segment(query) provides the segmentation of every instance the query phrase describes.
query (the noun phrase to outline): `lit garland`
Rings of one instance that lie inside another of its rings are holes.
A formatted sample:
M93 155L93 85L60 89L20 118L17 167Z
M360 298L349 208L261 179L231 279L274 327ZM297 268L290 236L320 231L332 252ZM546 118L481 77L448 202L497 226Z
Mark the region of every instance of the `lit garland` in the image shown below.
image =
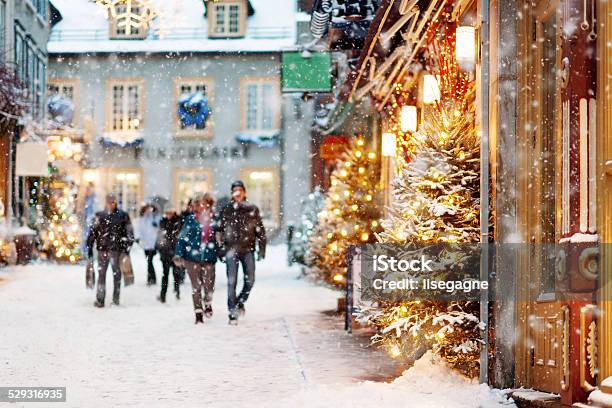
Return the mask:
M131 35L133 30L140 29L148 27L150 23L158 14L154 7L151 4L149 0L95 0L96 3L106 9L109 17L117 21L117 26L125 29L125 35ZM117 11L120 5L124 9L120 12Z
M73 143L71 138L67 136L62 137L58 136L49 136L47 140L48 146L48 154L49 162L52 163L58 160L72 160L79 162L82 160L83 156L82 144L78 143Z
M318 214L318 223L311 237L308 249L309 263L313 265L312 272L318 279L335 286L341 286L345 285L346 267L345 261L347 250L350 245L371 242L375 241L375 233L380 231L377 181L379 177L379 160L376 153L366 151L364 138L357 138L347 149L331 176L331 186L326 195L324 209Z

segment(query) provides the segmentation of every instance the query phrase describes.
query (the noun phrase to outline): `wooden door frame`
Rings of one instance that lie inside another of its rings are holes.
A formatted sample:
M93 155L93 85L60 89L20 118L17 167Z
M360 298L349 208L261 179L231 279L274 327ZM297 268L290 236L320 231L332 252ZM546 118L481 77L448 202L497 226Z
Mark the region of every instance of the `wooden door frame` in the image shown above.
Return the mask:
M612 5L608 2L597 2L597 54L598 58L597 69L597 129L596 133L597 157L597 229L603 250L601 254L600 267L600 281L602 285L598 293L599 321L599 383L612 375L612 254L608 248L612 242L612 200L610 196L612 189L612 166L606 164L612 159L612 144L609 135L612 130L612 95L608 90L612 85L612 61L612 48L605 46L612 38Z
M538 163L542 148L542 128L538 125L542 123L542 102L534 107L533 101L541 102L541 88L538 79L542 72L540 61L542 57L542 47L531 48L534 43L541 35L541 22L556 12L557 44L561 44L560 37L560 0L540 0L535 9L531 9L531 2L522 2L530 5L522 10L533 10L525 14L518 24L518 52L520 60L532 62L518 66L518 81L517 166L517 209L518 230L522 232L521 241L526 244L524 249L519 251L517 262L517 287L516 318L517 338L526 338L533 337L529 317L534 315L537 303L553 303L554 298L540 298L541 277L539 272L541 264L536 253L526 248L542 240L540 204L542 200L543 190L540 181L542 177L542 167L532 165ZM561 131L561 95L559 81L556 77L555 125L554 129L555 139L554 153L555 157L555 242L559 240L559 217L560 203L559 196L561 181L557 175L561 162L561 146L559 142ZM516 342L516 386L532 387L535 383L530 358L530 346L523 342ZM557 48L555 64L559 66L561 58L561 50Z

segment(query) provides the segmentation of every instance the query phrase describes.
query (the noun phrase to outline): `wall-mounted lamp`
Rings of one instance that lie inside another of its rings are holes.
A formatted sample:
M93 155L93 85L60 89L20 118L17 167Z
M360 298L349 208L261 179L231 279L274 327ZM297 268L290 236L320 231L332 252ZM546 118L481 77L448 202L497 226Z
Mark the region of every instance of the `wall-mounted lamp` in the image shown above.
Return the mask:
M408 106L402 106L400 113L400 128L402 132L416 132L417 128L417 110L416 106L406 105Z
M436 76L431 74L425 74L422 78L422 102L425 104L432 104L440 100L440 90Z
M396 135L393 133L382 133L382 151L381 153L383 157L394 157L396 154Z
M464 69L469 70L474 68L476 61L476 37L475 27L469 26L459 26L456 30L456 60L459 66Z

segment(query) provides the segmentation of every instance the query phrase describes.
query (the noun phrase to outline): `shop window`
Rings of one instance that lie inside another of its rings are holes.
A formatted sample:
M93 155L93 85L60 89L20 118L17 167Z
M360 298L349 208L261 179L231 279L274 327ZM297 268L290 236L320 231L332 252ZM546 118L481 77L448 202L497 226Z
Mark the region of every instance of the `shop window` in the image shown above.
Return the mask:
M118 207L129 214L132 219L137 217L140 204L142 201L142 171L138 170L114 170L109 172L110 180L110 184L108 187L108 191L112 192L116 195L118 203Z
M278 169L264 168L243 168L240 172L240 177L245 184L247 195L247 199L259 207L263 222L267 230L273 230L279 227L280 216L279 213L280 208L279 193L280 187L278 173Z
M173 112L175 116L176 130L176 136L197 136L212 137L212 126L211 113L212 115L213 82L211 79L203 77L185 78L180 77L175 80L175 108Z
M0 0L0 62L3 62L5 60L6 44L5 40L6 34L6 3L2 0Z
M209 28L209 37L241 37L245 35L246 23L246 6L243 1L220 1L216 2L209 2L209 14L208 18Z
M248 133L270 133L279 129L280 125L280 94L278 80L274 78L263 77L261 78L243 78L241 82L241 89L242 131Z
M541 293L552 293L555 289L555 252L552 246L556 241L556 204L555 143L557 124L557 85L556 78L557 38L556 13L551 13L549 17L541 21L541 53L539 82L540 102L540 123L541 189L540 220L541 242L545 244L542 252L541 287Z
M107 127L109 131L137 131L143 129L144 93L144 84L142 80L110 80L108 86L108 97L107 101L108 111L108 123Z
M195 168L191 169L183 168L179 168L174 170L173 184L174 188L173 197L173 203L177 210L180 211L185 208L188 201L196 195L211 191L213 184L213 172L211 169L203 168Z

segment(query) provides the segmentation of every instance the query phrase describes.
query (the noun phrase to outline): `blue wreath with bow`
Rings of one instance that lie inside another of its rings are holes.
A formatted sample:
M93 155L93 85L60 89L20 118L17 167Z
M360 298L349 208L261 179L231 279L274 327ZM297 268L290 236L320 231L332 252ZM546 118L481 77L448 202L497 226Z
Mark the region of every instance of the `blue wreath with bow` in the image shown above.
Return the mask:
M193 93L183 94L178 101L178 115L182 125L186 127L194 125L199 128L204 128L207 120L211 114L211 110L208 104L208 100L201 91Z

